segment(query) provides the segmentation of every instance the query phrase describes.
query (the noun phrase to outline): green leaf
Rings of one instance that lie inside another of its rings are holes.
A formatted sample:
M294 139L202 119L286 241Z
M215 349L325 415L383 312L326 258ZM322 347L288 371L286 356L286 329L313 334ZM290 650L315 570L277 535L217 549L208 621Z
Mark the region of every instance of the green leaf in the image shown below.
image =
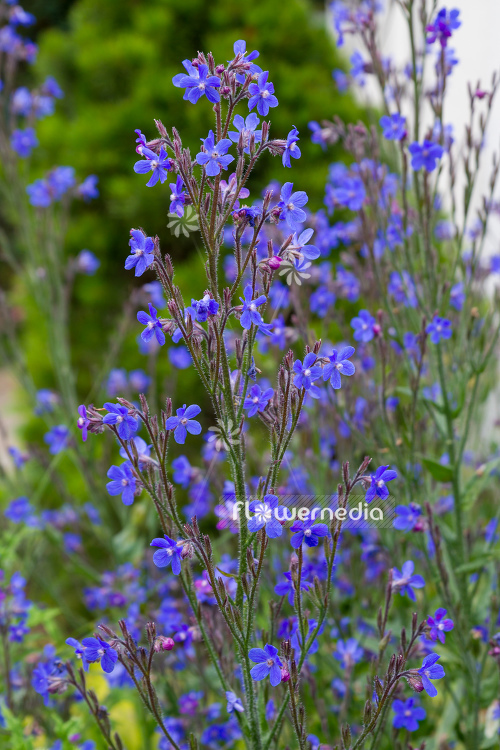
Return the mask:
M470 509L474 504L478 497L486 488L492 479L491 472L500 467L500 458L497 458L485 464L484 464L477 469L474 474L465 485L462 502L464 509Z
M422 462L424 466L429 472L433 478L440 482L448 483L452 481L454 472L453 467L449 465L444 465L429 458L423 458Z
M469 562L461 565L456 568L455 571L457 574L466 573L471 573L481 569L491 562L495 559L495 555L491 553L488 553L469 561Z

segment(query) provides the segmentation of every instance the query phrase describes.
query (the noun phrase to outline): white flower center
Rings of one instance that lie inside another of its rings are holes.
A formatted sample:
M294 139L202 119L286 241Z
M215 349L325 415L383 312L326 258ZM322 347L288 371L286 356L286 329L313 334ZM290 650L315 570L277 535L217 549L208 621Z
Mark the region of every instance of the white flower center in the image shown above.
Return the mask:
M311 371L308 367L305 371L304 369L304 376L309 377L311 375Z
M262 98L267 99L269 96L270 95L268 90L264 90L261 94Z

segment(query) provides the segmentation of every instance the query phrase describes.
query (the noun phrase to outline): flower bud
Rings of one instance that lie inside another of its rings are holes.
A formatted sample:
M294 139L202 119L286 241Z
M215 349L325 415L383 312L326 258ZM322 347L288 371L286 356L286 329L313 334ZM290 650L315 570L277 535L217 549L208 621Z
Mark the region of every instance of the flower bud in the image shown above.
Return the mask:
M154 649L157 653L163 650L169 651L173 649L175 644L174 645L174 641L171 637L159 636L155 639Z

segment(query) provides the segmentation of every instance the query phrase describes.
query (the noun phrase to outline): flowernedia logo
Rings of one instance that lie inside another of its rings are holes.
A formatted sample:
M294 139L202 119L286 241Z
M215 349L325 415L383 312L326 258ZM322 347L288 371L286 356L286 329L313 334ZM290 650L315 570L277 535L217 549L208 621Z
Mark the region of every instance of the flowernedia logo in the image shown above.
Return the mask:
M220 520L217 527L237 529L242 514L248 522L253 518L264 524L275 518L282 526L290 526L294 521L331 523L334 519L342 521L344 529L375 528L392 528L395 515L395 499L390 496L383 500L379 499L368 504L363 496L351 496L346 507L339 507L337 495L319 496L287 495L266 495L261 499L238 499L233 495L223 495L222 504L217 506L217 514Z
M198 216L193 207L188 205L184 210L182 217L173 211L168 214L169 220L167 226L176 237L180 237L181 232L184 236L188 237L190 233L194 232L199 230Z

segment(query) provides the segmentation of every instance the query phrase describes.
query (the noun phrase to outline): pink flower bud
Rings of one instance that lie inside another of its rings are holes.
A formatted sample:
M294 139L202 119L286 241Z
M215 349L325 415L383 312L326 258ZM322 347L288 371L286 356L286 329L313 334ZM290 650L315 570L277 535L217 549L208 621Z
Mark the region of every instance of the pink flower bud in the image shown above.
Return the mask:
M281 682L288 682L290 679L290 674L288 670L285 666L281 666Z

